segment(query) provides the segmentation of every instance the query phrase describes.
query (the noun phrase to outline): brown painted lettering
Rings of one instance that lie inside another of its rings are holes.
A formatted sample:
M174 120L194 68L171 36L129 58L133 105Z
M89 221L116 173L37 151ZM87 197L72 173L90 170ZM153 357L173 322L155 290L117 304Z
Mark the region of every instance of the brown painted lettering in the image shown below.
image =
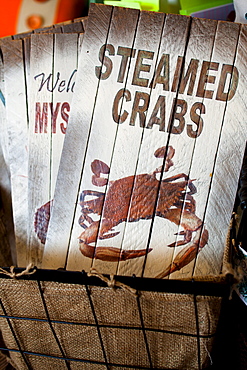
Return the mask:
M163 54L159 62L154 78L149 87L153 88L154 89L155 88L157 83L162 84L163 84L163 90L169 91L169 54ZM163 74L162 72L163 69Z
M187 125L187 133L189 137L194 138L198 137L201 133L203 128L203 119L201 118L201 114L205 114L205 106L203 103L197 102L193 104L190 111L190 117L192 121L196 124L197 128L196 130L193 130L193 126L190 124ZM198 114L197 115L197 111L198 109L200 113Z
M180 85L179 89L179 93L182 94L183 94L188 83L189 80L189 87L188 85L187 95L192 95L193 93L194 86L197 72L199 61L200 60L192 59L191 59L190 63L186 72L185 77L183 74L182 76Z
M187 110L187 102L181 99L178 99L174 98L173 103L173 105L168 125L167 132L171 132L173 134L180 134L182 133L184 129L185 123L184 115L186 114ZM175 124L175 119L180 124L176 125ZM179 106L180 112L177 111Z
M143 78L140 77L140 73L143 72L150 72L151 65L143 63L143 59L148 59L152 60L154 55L154 52L143 50L139 50L137 56L135 68L133 76L132 85L147 87L149 79Z
M37 102L36 101L35 112L35 133L47 133L48 115L48 103L43 103L42 112L41 114L41 103Z
M120 65L118 77L117 82L123 83L125 75L128 59L135 56L135 51L137 50L126 47L119 46L116 54L122 56L121 64Z
M139 114L139 119L140 127L145 127L146 114L144 113L147 111L149 102L149 94L142 92L137 91L135 95L130 121L130 125L135 125L136 117L137 119L137 114ZM140 103L142 100L143 104L141 106Z
M157 101L151 116L147 126L145 127L148 128L152 128L154 124L156 124L160 126L159 129L160 131L164 131L165 129L165 113L166 101L165 96L160 95ZM159 113L159 118L158 115L158 111Z
M239 78L239 74L238 70L235 66L224 64L223 63L220 79L216 96L216 100L222 101L231 100L235 94L237 89ZM225 91L227 76L229 79L231 78L229 90Z
M208 74L209 70L218 71L219 65L219 63L213 62L203 61L203 62L199 79L198 87L196 95L198 97L204 97L210 99L212 99L214 91L212 90L206 90L205 87L207 83L215 84L215 76L211 75Z
M115 55L115 50L113 45L111 44L105 44L100 48L99 55L99 60L103 65L105 67L105 71L103 73L102 68L102 66L96 66L95 69L95 73L97 78L102 80L106 80L110 75L112 70L113 65L112 61L109 57L105 55L105 52L108 51L109 53L109 55Z
M125 109L121 116L119 112L121 111L121 105L119 109L119 106L120 100L124 98L125 96L126 101L130 101L131 99L131 95L129 91L129 90L122 88L124 89L120 89L116 95L113 104L112 112L113 120L117 123L122 123L126 120L128 116L128 113Z
M179 81L181 73L183 60L184 58L181 56L179 56L177 60L176 68L175 70L172 86L171 90L172 92L176 92L178 88Z

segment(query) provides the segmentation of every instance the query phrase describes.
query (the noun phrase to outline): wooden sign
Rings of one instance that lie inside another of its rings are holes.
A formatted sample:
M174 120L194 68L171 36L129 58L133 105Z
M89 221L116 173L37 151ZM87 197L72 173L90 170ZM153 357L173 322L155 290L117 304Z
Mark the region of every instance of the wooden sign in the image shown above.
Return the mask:
M9 192L10 206L12 195L12 200L14 228L15 233L11 228L12 237L16 248L17 260L14 264L24 268L28 263L27 252L28 236L27 238L28 226L28 137L29 115L28 109L32 92L30 84L30 62L31 34L46 33L54 34L68 32L76 34L76 38L84 32L85 19L81 18L72 22L68 22L37 30L4 38L1 39L2 64L1 71L3 75L1 79L1 109L2 129L1 142L5 160L9 168L9 177L11 177L11 185L9 184ZM4 202L7 197L5 188ZM2 164L1 168L5 168ZM1 188L5 187L2 184ZM66 36L64 34L61 38Z
M55 192L54 201L57 211L51 213L50 225L51 235L47 234L42 267L47 268L65 267L66 263L66 259L75 209L78 201L78 189L82 172L81 168L83 164L87 146L87 142L90 131L90 128L97 91L100 81L95 75L95 67L101 65L98 61L98 54L100 49L105 43L112 12L112 7L108 6L92 6L90 10L81 50L80 62L78 67L77 78L77 86L80 86L80 94L75 94L73 98L71 110L74 114L70 116L69 124L67 130L57 179L56 188L62 187L66 192L66 201L64 205L57 194L59 201L55 201L57 189ZM63 219L63 224L60 223L59 219ZM76 240L78 244L78 234ZM57 257L54 258L53 252ZM81 226L79 228L81 233Z
M73 97L71 114L64 144L55 192L54 203L46 241L43 264L43 268L63 268L88 271L93 267L100 273L165 278L188 278L220 273L226 236L235 196L223 196L222 208L215 198L221 199L224 191L235 195L246 141L243 127L244 123L238 119L245 112L246 104L243 91L246 72L245 68L246 58L243 51L245 27L236 24L142 11L92 4L84 37L76 84L81 86ZM238 150L234 149L232 127L241 133L237 136ZM222 215L220 224L215 227L215 219L220 211ZM225 190L220 179L224 179Z

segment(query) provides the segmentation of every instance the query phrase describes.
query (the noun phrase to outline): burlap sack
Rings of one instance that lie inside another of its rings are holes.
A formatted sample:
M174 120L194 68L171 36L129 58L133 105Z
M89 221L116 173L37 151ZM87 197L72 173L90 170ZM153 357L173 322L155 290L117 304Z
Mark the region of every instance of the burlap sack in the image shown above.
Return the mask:
M0 281L1 304L0 309L0 326L6 347L10 349L10 360L16 370L24 370L28 369L43 370L84 369L88 370L125 369L181 369L185 370L204 369L209 366L222 304L222 296L169 293L155 291L142 291L137 296L133 290L127 290L125 286L117 289L107 286L106 287L50 281L36 281L34 276L26 280L9 278L1 276ZM226 273L214 278L221 284L227 277ZM224 258L225 270L229 263L229 247Z
M17 340L22 350L30 352L25 354L26 363L19 352L10 352L11 359L16 369L67 369L66 363L62 356L75 360L68 361L71 369L106 369L105 362L111 365L110 369L150 368L150 360L153 367L159 369L198 369L198 356L202 368L207 367L210 362L210 355L218 322L222 298L218 297L196 296L196 306L194 295L151 292L144 292L138 297L123 289L114 289L107 287L90 287L90 296L85 286L52 282L40 282L45 302L44 307L37 280L23 280L1 279L1 297L3 304L1 308L1 315L10 315L10 319L0 318L2 332L6 346L13 350L18 350ZM47 309L51 323L47 321ZM52 357L37 356L38 354L47 355ZM16 334L15 340L11 328ZM54 331L59 343L55 340ZM200 338L198 344L198 333Z
M5 370L8 364L6 356L4 354L0 353L0 370Z

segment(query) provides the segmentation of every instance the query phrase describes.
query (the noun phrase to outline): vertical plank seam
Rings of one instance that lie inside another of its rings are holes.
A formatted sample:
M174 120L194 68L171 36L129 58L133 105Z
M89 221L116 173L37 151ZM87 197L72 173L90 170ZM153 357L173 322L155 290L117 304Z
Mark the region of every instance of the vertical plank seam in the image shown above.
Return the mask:
M186 196L188 187L188 179L187 181L186 190L184 196L182 209L180 215L180 219L178 227L178 231L180 227L181 226L181 222L183 218L183 214L185 207ZM187 175L189 179L190 176L191 168L193 160L193 156L194 154L197 136L196 134L196 138L194 140L192 152L192 156L191 157ZM217 33L218 23L216 24L213 43L211 50L210 57L210 61L211 63L213 51L214 49L216 33ZM171 262L170 269L171 270L173 259L174 261L175 249L177 245L178 238L178 234L176 238L176 243L174 249L173 248L172 258ZM202 103L203 103L205 95L205 91L202 98ZM170 279L170 273L168 276L168 279ZM200 119L201 117L201 111L200 113ZM198 128L197 126L197 130L198 132ZM193 273L192 271L192 275L193 277ZM178 89L179 91L179 86ZM198 244L199 246L199 243Z
M181 222L183 218L183 213L185 209L185 202L187 197L188 181L187 179L187 181L186 190L184 195L183 204L180 216L180 222L179 220L178 231L180 227L181 226ZM193 161L194 154L195 150L196 142L198 136L196 135L193 145L192 154L190 161L188 172L188 178L190 178L190 174ZM210 64L211 62L215 44L216 36L218 30L218 26L219 22L217 22L215 29L213 44L211 49L210 58ZM193 276L194 270L195 262L197 258L200 241L202 232L202 230L201 228L200 234L197 251L191 276ZM178 234L176 238L176 243L173 252L172 263L174 259L175 249L177 245L178 238ZM205 98L205 92L206 94L205 90L204 93L202 97L202 103L204 102ZM204 217L202 221L202 227L204 224ZM200 110L200 116L199 116L201 119L201 112ZM198 132L198 125L196 131L197 132ZM172 266L171 264L170 268L170 270ZM170 280L170 275L168 277Z
M52 180L53 164L53 138L52 115L50 115L50 128L51 126L50 135L50 159L49 178L49 189L48 198L50 201L52 196L51 191ZM52 86L54 86L54 81L55 75L54 77L55 67L55 54L54 56L55 51L56 39L56 35L55 32L52 36L53 41L52 46L53 50L52 55ZM52 105L52 110L54 113L54 89L52 89L51 103L50 107L50 109Z

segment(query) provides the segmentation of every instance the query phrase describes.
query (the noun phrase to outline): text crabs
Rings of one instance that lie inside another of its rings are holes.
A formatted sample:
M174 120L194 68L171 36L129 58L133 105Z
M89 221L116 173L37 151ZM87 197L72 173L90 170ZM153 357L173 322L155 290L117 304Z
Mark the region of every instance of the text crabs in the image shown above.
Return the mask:
M113 120L117 123L122 123L129 119L129 125L135 125L138 118L140 127L152 128L154 124L159 125L159 131L165 131L166 130L174 134L180 134L185 129L185 114L189 111L191 120L195 125L194 129L190 123L187 126L187 132L188 136L194 138L201 134L203 127L203 122L202 115L206 114L206 105L201 101L194 101L189 107L186 100L175 97L167 110L167 95L160 94L151 108L151 113L148 120L146 116L150 101L150 92L159 85L164 92L176 93L205 99L214 99L220 102L225 102L230 100L234 97L238 85L239 75L237 68L233 65L209 61L203 61L191 58L184 68L184 57L179 55L176 61L175 66L171 66L171 56L168 54L162 54L156 64L154 52L146 50L138 50L118 45L117 52L112 44L103 44L99 51L99 60L104 66L95 66L95 73L97 78L103 80L108 79L111 75L113 68L118 68L118 72L117 83L124 83L128 69L128 62L131 58L135 58L135 67L133 70L132 80L131 85L147 88L147 92L139 91L135 91L133 95L129 89L121 88L117 93L113 101L112 112ZM120 108L123 101L129 106L129 110L125 109L121 113ZM151 72L153 63L157 65L154 75ZM168 123L166 128L166 119L168 109Z

